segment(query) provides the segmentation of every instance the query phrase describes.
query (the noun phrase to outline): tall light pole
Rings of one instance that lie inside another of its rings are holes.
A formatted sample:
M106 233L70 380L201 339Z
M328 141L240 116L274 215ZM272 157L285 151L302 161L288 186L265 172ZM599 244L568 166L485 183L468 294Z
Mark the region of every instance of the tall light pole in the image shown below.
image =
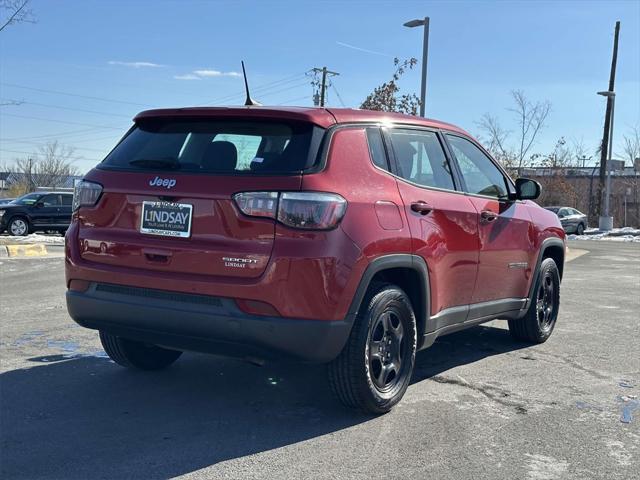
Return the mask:
M429 29L429 17L425 17L424 19L415 19L404 23L405 27L413 28L415 27L424 26L423 45L422 73L421 92L420 116L425 118L426 94L427 72L428 49Z
M615 100L615 92L611 91L601 91L596 94L606 97L611 100L610 120L609 125L610 125L608 143L608 150L606 170L605 198L604 213L599 219L599 229L607 231L613 229L613 218L610 214L610 202L611 180L611 164L612 156L613 134Z

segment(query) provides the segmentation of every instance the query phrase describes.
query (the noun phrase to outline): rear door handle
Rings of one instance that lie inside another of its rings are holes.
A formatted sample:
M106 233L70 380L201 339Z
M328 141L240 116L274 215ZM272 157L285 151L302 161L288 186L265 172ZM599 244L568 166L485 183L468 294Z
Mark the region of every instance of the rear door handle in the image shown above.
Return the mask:
M423 201L417 201L411 204L411 210L415 212L419 213L422 215L426 215L432 212L433 208L430 205Z
M498 217L498 215L494 212L489 210L485 210L481 212L481 219L485 222L491 222L495 221Z

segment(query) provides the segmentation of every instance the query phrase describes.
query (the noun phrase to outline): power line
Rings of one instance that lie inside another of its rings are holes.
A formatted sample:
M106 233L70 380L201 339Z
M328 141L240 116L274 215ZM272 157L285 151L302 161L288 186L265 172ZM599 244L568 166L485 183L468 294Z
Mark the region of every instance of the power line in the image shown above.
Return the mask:
M289 86L285 88L274 91L268 91L265 93L261 93L260 96L262 98L270 96L298 88L309 85L308 84L307 80L305 82L290 86Z
M127 118L133 118L129 115L127 115L105 112L92 110L80 109L76 108L57 105L45 104L35 102L20 100L20 101L13 99L0 99L13 102L20 102L23 104L32 105L50 108L82 112L85 113L97 114L101 115L112 116Z
M42 135L36 136L32 136L16 137L5 139L8 140L23 140L36 139L50 137L62 137L82 135L88 133L94 133L98 131L104 130L104 128L90 128L88 129L84 129L72 131L62 132L51 134Z
M279 103L281 105L288 104L286 103L294 102L305 99L308 99L308 95L304 95L304 96L284 101Z
M16 88L39 92L55 94L100 101L107 102L124 104L140 106L147 107L153 107L153 105L127 101L109 98L93 96L90 96L61 91L38 88L15 84L10 83L0 82L0 85Z
M40 117L34 117L15 114L3 113L2 116L7 116L26 119L35 120L46 121L56 123L74 125L87 126L97 128L112 129L119 130L123 127L109 126L99 125L95 125L77 122L72 122L59 120Z
M342 106L346 108L346 106L339 93L337 90L337 89L333 83L331 83L331 86L336 94Z
M46 143L41 142L23 141L16 140L8 142L11 143L17 143L37 146L38 147L46 146ZM104 149L99 149L84 147L77 147L73 146L73 148L77 150L81 150L92 151L102 153L104 152ZM1 139L0 137L0 141L4 141L2 142L8 141L5 139Z
M251 94L259 94L261 95L267 91L280 86L297 81L300 78L304 77L307 74L303 73L299 73L291 76L285 77L281 79L275 81L260 85L251 89ZM237 94L233 94L220 97L209 102L205 105L209 105L237 98L244 98L244 93L239 93Z
M34 155L34 152L30 152L13 150L8 149L0 148L0 152L4 152L21 154L28 155ZM89 158L82 156L78 156L74 157L69 157L69 159L74 160L93 161L100 162L101 160L102 159Z
M260 85L256 87L252 88L252 93L259 93L270 89L277 86L295 81L305 75L303 74L297 74L295 75L289 76L275 81ZM239 98L243 98L245 94L231 94L219 98L208 103L209 104L216 103L230 99Z
M308 86L308 82L306 80L305 82L295 85L279 90L271 92L265 93L267 94L262 94L261 97L264 97L273 95L291 90L302 87L303 86Z

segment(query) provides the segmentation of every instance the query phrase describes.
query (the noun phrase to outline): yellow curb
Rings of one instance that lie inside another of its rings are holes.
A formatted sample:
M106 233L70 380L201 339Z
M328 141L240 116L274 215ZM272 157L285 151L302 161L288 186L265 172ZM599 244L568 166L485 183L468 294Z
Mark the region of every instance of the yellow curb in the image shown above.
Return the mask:
M588 250L578 249L570 249L572 250L567 249L566 257L565 258L565 262L570 262L588 253L590 252Z
M30 244L28 245L6 245L7 252L9 257L31 257L46 256L48 253L45 244Z

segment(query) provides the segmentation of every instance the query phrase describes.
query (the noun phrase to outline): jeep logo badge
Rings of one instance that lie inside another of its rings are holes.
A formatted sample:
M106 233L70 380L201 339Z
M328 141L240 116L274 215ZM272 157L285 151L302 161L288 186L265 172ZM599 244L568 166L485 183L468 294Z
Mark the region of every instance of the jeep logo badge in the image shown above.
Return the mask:
M154 179L149 181L149 185L151 186L155 186L164 187L168 189L169 189L173 188L176 184L176 180L174 179L163 179L159 177L156 176Z

